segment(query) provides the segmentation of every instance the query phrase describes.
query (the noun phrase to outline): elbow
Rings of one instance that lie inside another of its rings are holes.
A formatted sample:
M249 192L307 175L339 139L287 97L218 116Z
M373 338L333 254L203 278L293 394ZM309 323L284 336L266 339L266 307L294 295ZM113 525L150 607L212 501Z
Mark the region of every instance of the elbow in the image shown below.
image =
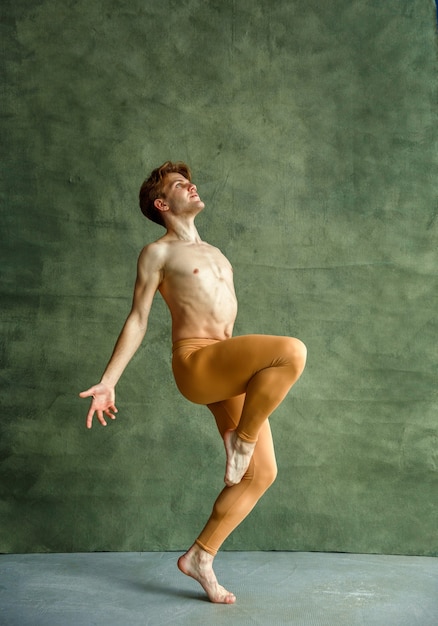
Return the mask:
M127 324L133 329L134 329L138 332L142 333L144 335L146 332L148 324L148 316L139 313L134 311L129 314L127 321Z
M146 331L147 331L148 321L149 320L141 318L137 321L137 325L139 330L142 334L143 335L145 335Z

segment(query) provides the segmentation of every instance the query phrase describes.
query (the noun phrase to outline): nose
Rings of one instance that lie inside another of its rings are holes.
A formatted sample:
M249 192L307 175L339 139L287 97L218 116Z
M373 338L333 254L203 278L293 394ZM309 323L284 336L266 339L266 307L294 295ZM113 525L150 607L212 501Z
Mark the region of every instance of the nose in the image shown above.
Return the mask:
M197 191L197 188L195 184L191 182L190 181L189 187L189 191L193 191L191 190Z

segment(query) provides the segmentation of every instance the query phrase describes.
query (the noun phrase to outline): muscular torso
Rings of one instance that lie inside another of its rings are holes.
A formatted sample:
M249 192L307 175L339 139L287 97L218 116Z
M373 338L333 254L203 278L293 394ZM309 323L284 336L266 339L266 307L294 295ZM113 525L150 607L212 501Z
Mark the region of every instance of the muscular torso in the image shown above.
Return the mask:
M170 310L172 319L172 341L193 337L225 339L231 336L237 312L237 304L233 281L233 271L229 262L220 250L204 242L194 243L176 240L170 241L163 240L159 245L165 246L162 279L159 290Z

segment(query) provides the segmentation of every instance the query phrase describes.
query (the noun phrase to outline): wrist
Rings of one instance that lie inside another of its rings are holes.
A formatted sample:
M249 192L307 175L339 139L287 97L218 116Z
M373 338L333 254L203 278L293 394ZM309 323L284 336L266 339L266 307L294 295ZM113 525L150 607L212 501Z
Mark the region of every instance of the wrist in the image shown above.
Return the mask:
M109 388L114 389L116 385L116 381L109 376L105 376L105 374L101 379L100 383L104 385Z

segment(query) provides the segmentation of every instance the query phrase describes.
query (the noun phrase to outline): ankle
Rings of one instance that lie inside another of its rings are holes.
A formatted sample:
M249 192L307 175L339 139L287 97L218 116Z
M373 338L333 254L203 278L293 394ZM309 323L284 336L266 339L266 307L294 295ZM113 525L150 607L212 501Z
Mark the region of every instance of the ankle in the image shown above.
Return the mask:
M234 445L235 449L240 453L246 454L250 452L255 448L256 442L250 442L240 437L238 433L236 432L235 431L235 436Z
M192 555L200 564L207 565L213 562L214 557L208 552L202 548L199 544L195 542L189 551Z

